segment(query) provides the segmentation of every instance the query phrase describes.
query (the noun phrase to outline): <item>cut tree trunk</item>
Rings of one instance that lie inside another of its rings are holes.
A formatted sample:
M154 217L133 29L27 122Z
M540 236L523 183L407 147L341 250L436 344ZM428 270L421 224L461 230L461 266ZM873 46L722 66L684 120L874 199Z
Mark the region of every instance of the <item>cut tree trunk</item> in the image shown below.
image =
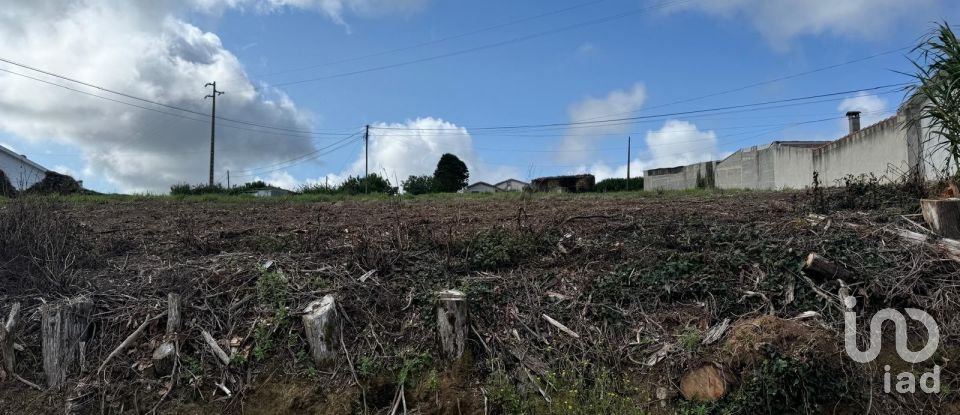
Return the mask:
M80 344L90 323L93 309L93 302L85 297L81 296L72 299L44 304L40 307L41 321L43 365L46 376L48 386L52 388L58 388L64 383L76 364L80 353Z
M930 225L932 230L939 235L945 238L954 239L960 239L960 199L953 198L949 199L920 199L922 214L925 221Z
M313 360L317 366L323 367L335 361L338 342L338 317L335 299L333 295L326 295L321 299L309 303L303 311L302 321Z
M181 326L180 301L180 296L171 292L168 296L168 304L166 334L163 341L154 351L152 357L154 374L161 377L172 374L177 354L177 335Z
M832 279L846 279L850 277L850 273L838 264L815 253L810 253L806 258L803 269L806 273L821 281Z
M456 290L445 290L437 293L438 304L437 309L437 318L438 330L442 351L445 356L452 359L458 359L463 355L466 345L468 330L467 314L468 308L465 294Z
M707 363L689 372L681 378L680 385L680 391L683 397L688 400L711 402L718 401L726 395L729 389L729 384L728 379L720 368L712 363Z
M4 379L7 375L11 376L15 376L15 364L14 333L19 320L20 303L18 302L13 304L5 323L0 326L0 358L2 358L2 366L0 366L0 380Z

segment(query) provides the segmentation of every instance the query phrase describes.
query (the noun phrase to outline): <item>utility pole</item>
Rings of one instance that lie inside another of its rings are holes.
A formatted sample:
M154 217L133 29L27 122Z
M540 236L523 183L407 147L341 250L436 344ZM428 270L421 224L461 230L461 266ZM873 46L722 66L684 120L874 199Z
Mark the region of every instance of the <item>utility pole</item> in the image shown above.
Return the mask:
M229 189L231 188L230 181L230 172L231 171L227 170L227 189Z
M630 177L631 147L631 138L632 137L628 136L627 157L627 170L626 179L627 177L626 186L626 190L630 190Z
M369 182L368 181L369 157L369 125L366 125L364 137L365 157L365 174L364 179L365 189L365 193L368 193Z
M213 90L211 94L205 96L204 99L208 98L212 98L211 129L210 142L210 154L209 177L209 185L211 188L214 184L214 163L215 141L215 131L216 109L216 97L225 93L217 90L216 83L215 81L205 85L206 88L212 86Z

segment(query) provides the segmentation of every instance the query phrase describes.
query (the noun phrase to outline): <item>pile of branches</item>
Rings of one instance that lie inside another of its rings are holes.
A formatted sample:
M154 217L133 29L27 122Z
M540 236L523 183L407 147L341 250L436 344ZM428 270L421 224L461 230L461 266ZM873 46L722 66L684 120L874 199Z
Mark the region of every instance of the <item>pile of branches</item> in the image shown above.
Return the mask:
M516 223L474 229L462 223L421 224L396 201L392 225L327 229L322 221L282 235L269 243L286 243L272 252L264 252L265 239L243 234L243 243L224 241L224 232L201 232L188 221L175 226L179 239L102 254L99 264L79 266L74 284L49 291L9 290L0 296L0 312L19 301L23 318L15 338L22 347L14 372L26 382L42 384L40 311L43 303L82 296L93 304L92 321L84 335L84 358L62 387L59 397L78 412L173 409L181 402L202 402L208 410L237 411L257 406L273 383L311 381L310 404L356 411L398 412L408 404L430 411L454 410L549 411L585 398L613 414L628 406L655 409L661 401L684 406L673 384L712 361L742 365L738 376L746 391L760 369L755 362L729 359L739 333L752 325L801 329L784 321L801 321L811 337L841 341L843 290L859 299L863 313L885 307L916 307L930 310L941 326L944 343L956 342L960 269L936 241L904 237L906 228L917 228L915 217L842 211L800 219L774 202L743 214L749 218L705 219L698 200L668 215L641 215L620 207L591 206L590 213L531 223L526 216L530 206L519 206ZM336 297L338 320L331 364L315 363L301 320L306 305L327 295ZM463 356L453 359L441 352L436 293L451 288L465 293L468 312ZM862 411L868 402L882 413L936 408L926 396L913 396L905 403L877 393L866 385L867 374L839 364L828 375L851 379L847 404ZM739 355L814 360L803 352L806 343L775 337L762 340L778 350L752 349ZM136 238L137 230L78 228L75 233L102 246L107 238ZM800 268L811 251L845 271L825 277ZM175 364L157 371L156 350L172 342ZM179 300L180 328L169 330L171 293ZM643 386L657 399L629 400ZM645 379L642 385L628 386L623 379Z

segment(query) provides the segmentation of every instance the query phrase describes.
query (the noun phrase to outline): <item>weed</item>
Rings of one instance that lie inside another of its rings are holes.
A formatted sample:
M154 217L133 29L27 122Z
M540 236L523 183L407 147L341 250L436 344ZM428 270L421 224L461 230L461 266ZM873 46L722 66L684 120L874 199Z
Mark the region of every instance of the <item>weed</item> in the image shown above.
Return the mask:
M698 328L691 326L687 326L684 330L678 337L678 341L683 350L690 354L695 354L698 350L704 334Z
M364 377L368 377L372 375L375 370L375 358L368 356L363 356L358 359L357 371L360 376Z
M263 361L269 354L274 346L273 334L280 328L286 324L289 313L287 302L289 297L287 279L285 275L280 272L261 269L256 285L259 304L264 317L258 321L254 333L254 340L253 355L256 361Z
M720 413L802 413L806 414L821 413L821 405L833 404L847 397L848 393L843 377L815 362L808 362L774 356L765 361L751 372L745 383L736 394L725 399L719 404Z

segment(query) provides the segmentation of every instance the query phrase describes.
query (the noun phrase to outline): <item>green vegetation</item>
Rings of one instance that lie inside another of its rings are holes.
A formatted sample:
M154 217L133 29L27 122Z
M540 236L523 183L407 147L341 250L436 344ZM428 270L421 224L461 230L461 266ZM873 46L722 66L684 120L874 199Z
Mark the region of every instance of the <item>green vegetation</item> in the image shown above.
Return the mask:
M456 192L466 187L468 183L469 173L466 164L453 154L445 153L441 158L433 175L433 182L435 191L451 193Z
M254 341L253 356L257 361L261 361L268 357L274 346L273 334L282 326L288 323L289 309L288 311L289 291L286 276L280 272L261 269L256 284L257 296L263 317L257 324L254 334Z
M593 373L584 373L577 371L564 371L559 374L549 373L546 379L539 380L539 386L549 392L550 402L546 402L535 388L531 388L527 385L515 385L509 376L502 370L495 371L487 378L485 388L491 401L504 413L517 414L644 414L645 400L637 398L638 389L627 379L618 380L614 378L609 371L603 369Z
M942 22L913 50L918 55L912 62L917 70L912 76L919 83L911 87L910 91L918 97L925 99L918 119L911 120L912 124L923 123L929 126L927 141L936 149L945 148L949 155L942 172L945 176L951 171L960 172L960 132L960 42L947 22Z
M402 182L402 187L405 192L410 195L415 195L426 194L434 192L434 177L427 175L420 176L411 176L406 180Z
M644 181L643 177L636 177L628 180L624 178L610 178L602 180L595 185L594 190L596 192L610 192L633 191L637 191L642 190Z
M245 194L254 190L263 189L271 186L263 181L254 181L238 186L226 188L219 184L210 185L204 184L192 185L185 183L176 184L171 187L170 194L174 196L199 195L212 194L237 195Z

